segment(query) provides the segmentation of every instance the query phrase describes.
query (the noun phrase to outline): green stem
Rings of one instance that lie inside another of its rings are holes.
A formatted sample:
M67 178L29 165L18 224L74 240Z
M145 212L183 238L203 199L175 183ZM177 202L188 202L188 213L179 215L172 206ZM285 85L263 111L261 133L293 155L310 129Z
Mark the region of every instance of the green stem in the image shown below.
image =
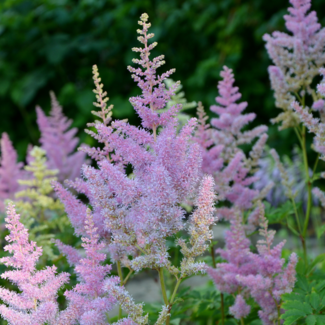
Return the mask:
M160 281L161 288L164 302L167 307L168 304L168 300L166 290L164 279L163 270L163 268L159 268L158 270Z
M319 161L319 157L320 155L318 152L317 156L313 169L313 173L312 178L314 175Z
M166 325L169 325L170 319L170 312L172 308L173 304L178 288L182 281L182 278L178 278L174 290L169 302L169 304L167 300L166 306L168 306L169 312L169 316L167 316L166 323ZM167 296L166 297L167 299Z
M212 245L210 250L212 259L212 262L213 268L216 268L216 263L215 256L214 245Z
M117 268L118 274L120 278L120 285L122 286L124 283L122 269L120 261L117 261ZM119 305L119 310L118 317L119 321L122 317L122 310L121 305Z
M306 143L306 138L305 140L306 134L306 128L307 127L303 126L302 133L302 142L303 158L305 171L307 184L308 188L308 196L307 207L306 212L304 225L302 234L304 238L306 237L309 220L310 216L312 199L311 192L311 183L309 175L308 160L307 156Z
M244 319L242 318L240 319L241 325L244 325Z
M177 291L182 280L182 278L180 278L178 279L176 284L172 295L170 301L170 305L172 304L175 298Z
M145 255L147 255L147 252L143 249L137 244L134 245Z
M294 198L292 196L291 199L294 209L296 220L298 227L299 233L302 234L302 232L300 222L298 213Z
M221 303L221 318L222 316L221 320L221 324L224 325L225 314L224 311L224 296L222 292L220 293Z
M170 300L169 305L168 303L165 305L168 305L169 311L170 313L172 306L172 305L174 301L177 291L182 280L182 278L179 278L176 283L175 287ZM170 315L169 315L166 320L166 325L169 325L170 323Z
M306 265L308 265L307 252L305 239L302 235L301 238L303 248L303 252Z
M124 286L127 282L129 278L133 272L133 271L131 268L130 270L123 282L123 284Z
M296 126L294 129L298 138L300 143L302 144L302 138L300 134L298 129L297 128Z

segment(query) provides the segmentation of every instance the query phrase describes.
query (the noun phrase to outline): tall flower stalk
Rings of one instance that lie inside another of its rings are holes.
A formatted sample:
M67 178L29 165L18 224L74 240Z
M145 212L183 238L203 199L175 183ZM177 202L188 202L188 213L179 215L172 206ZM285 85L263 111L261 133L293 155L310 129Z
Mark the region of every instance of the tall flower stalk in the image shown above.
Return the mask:
M306 126L301 124L298 116L292 104L296 100L302 108L306 108L306 101L309 96L315 103L317 100L316 92L312 87L313 78L318 74L318 70L325 64L325 28L321 28L315 11L308 12L311 6L311 0L290 0L292 7L289 8L289 14L284 16L287 28L292 35L276 31L269 35L264 35L267 51L274 64L275 65L269 67L269 73L277 107L281 108L283 112L271 121L275 122L283 122L279 129L284 129L293 126L303 153L303 159L305 171L305 177L308 194L307 205L301 230L298 229L302 238L303 248L305 256L307 256L305 244L311 211L312 203L312 187L314 179L309 172L309 163L307 154L306 139ZM318 158L313 169L315 170L317 166Z
M139 64L139 68L127 67L143 93L129 100L142 121L140 129L124 121L111 121L111 106L107 107L107 95L104 91L96 67L94 71L95 91L97 99L96 106L102 110L96 115L102 119L90 125L96 130L86 131L101 143L103 147L86 149L91 156L96 159L98 168L84 165L82 169L83 179L67 183L77 190L86 195L92 208L93 219L99 235L103 240L112 260L117 264L120 286L126 283L122 276L123 267L133 272L138 272L145 268L156 270L159 276L164 304L157 322L169 324L170 315L180 283L193 274L205 272L205 263L195 261L208 247L208 243L212 238L211 227L216 221L213 211L215 200L213 179L200 174L201 158L199 146L191 142L197 124L195 119L190 119L178 133L177 113L181 107L180 103L167 110L163 110L178 88L178 82L166 90L164 80L174 73L173 69L158 76L156 69L164 64L163 55L150 60L150 52L158 43L148 44L153 35L149 31L148 14L143 14L140 19L139 40L143 47L132 49L140 54L140 59L133 59L134 63ZM84 223L87 207L57 182L55 186L58 195L65 205L68 214L78 233L85 235ZM183 256L180 267L176 267L170 262L166 239L173 236L181 230L188 230L190 237L189 243L182 239L178 240ZM197 207L187 223L184 219L185 212L181 205L187 198L197 198ZM175 276L176 285L169 298L166 291L164 277L166 271Z

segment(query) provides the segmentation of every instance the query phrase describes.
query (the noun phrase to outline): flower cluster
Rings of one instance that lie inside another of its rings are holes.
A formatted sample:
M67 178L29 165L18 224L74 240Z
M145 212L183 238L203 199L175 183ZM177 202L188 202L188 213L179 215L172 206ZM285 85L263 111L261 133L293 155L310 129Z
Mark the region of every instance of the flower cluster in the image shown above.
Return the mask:
M295 268L297 261L297 255L292 253L288 265L284 267L285 260L281 258L281 254L285 241L283 241L272 248L275 231L268 229L268 222L264 215L263 205L259 204L260 220L260 234L264 239L259 240L257 246L257 253L250 252L250 242L245 235L242 225L242 215L238 213L235 220L232 221L231 227L226 236L226 250L218 249L217 252L228 262L219 263L216 269L209 268L208 273L214 281L218 290L232 294L237 293L235 304L229 311L238 319L245 317L249 314L250 310L244 298L251 296L258 304L261 308L259 315L265 325L273 325L273 321L278 319L278 314L280 311L280 304L281 294L291 292L295 282Z
M280 129L297 126L299 120L291 107L291 103L295 98L295 96L302 97L307 93L314 96L311 86L312 82L318 71L325 64L325 28L321 28L315 11L308 13L311 6L311 0L290 0L292 7L288 9L290 14L284 16L287 29L293 34L291 35L276 31L271 35L264 35L267 51L274 64L275 65L269 67L269 73L274 94L276 101L276 106L284 110L273 122L282 122Z
M199 125L197 133L197 141L200 145L203 157L202 172L213 175L216 183L216 189L221 200L228 200L236 207L243 210L251 208L254 202L260 195L259 191L253 189L249 186L258 179L252 175L257 166L267 139L266 131L267 127L262 125L247 131L241 131L242 128L256 118L254 113L242 114L247 106L247 102L237 103L241 96L234 84L235 79L231 69L224 67L221 73L223 80L219 82L218 87L220 96L215 99L219 105L213 105L210 110L220 116L211 120L211 127L206 124L206 117L203 109L200 104L198 109ZM240 145L253 143L252 142L256 137L258 140L247 158L240 146ZM220 216L228 219L234 214L229 212L229 209L220 209Z
M1 138L0 145L0 150L1 154L0 159L0 212L4 212L5 207L4 202L7 199L13 199L16 192L22 188L17 180L24 179L26 175L22 169L23 167L23 163L17 161L17 154L7 134L3 133Z
M61 286L68 281L69 274L65 273L56 274L56 266L51 266L39 271L36 268L36 264L42 253L42 249L36 246L36 242L28 242L28 230L20 223L19 216L16 212L13 204L9 202L7 210L6 226L11 233L5 238L9 244L3 249L13 255L11 256L0 258L0 262L14 269L6 271L1 274L1 278L8 280L17 286L20 291L19 293L4 288L0 288L0 298L5 304L0 304L0 313L11 325L28 325L32 324L39 325L46 323L50 325L56 325L58 313L57 293Z
M280 323L281 295L291 292L295 282L297 255L292 253L287 264L281 256L285 241L273 246L275 231L268 229L268 223L261 200L268 195L273 182L265 183L264 170L259 170L267 136L267 127L263 125L248 130L247 125L255 119L255 113L244 113L248 103L240 101L241 96L231 69L224 66L218 88L217 105L210 106L211 111L217 115L210 122L200 101L197 109L198 119L190 118L180 112L194 103L186 103L180 90L180 83L168 80L174 69L158 75L157 70L165 63L163 54L151 59L151 52L158 43L148 41L155 36L149 32L148 14L141 14L137 38L142 46L133 48L141 57L132 60L139 67L127 67L142 93L130 98L130 102L142 122L139 128L124 120L113 120L113 105L108 105L108 99L96 65L93 69L97 111L92 112L96 120L88 125L87 133L99 142L98 147L83 146L78 153L74 153L77 144L76 129L69 129L72 122L65 117L55 96L51 92L52 106L49 118L37 107L37 120L41 133L41 148L35 147L29 152L25 174L6 133L1 139L0 199L24 198L17 202L18 212L37 223L38 228L29 223L30 236L45 229L53 211L58 214L61 227L64 222L63 206L77 237L81 237L81 249L64 244L65 240L54 240L57 246L77 275L78 284L63 293L68 304L65 310L59 310L57 299L58 291L68 280L68 273L57 274L55 266L36 269L36 263L41 259L42 249L36 246L36 241L28 241L28 232L15 210L13 203L9 203L7 211L8 244L4 249L14 256L0 258L1 262L15 270L2 273L1 277L17 285L19 293L0 288L0 313L10 324L103 325L110 323L109 315L116 304L119 308L117 325L144 325L149 323L149 315L145 314L142 303L137 305L124 286L133 274L148 269L158 271L163 301L160 313L156 315L156 325L169 324L178 289L183 280L195 274L207 272L221 293L235 296L235 303L228 309L231 316L242 321L251 312L252 299L259 307L258 314L264 325ZM314 146L317 151L324 155L325 82L318 85L318 94L311 94L311 82L319 66L325 63L325 58L322 52L325 42L324 33L317 21L315 13L307 14L311 2L307 0L291 0L293 7L285 18L293 36L277 32L265 36L269 53L276 66L269 69L278 106L286 111L277 119L283 122L283 127L297 124L299 117L312 133L316 134ZM199 259L211 245L213 238L213 227L219 218L229 221L230 228L225 235L225 249L217 248L217 252L223 260L212 268ZM276 152L270 151L279 169L274 172L281 175L285 194L295 203L291 181ZM315 97L313 109L319 111L322 120L315 119L303 103L293 102L293 96L302 97L301 89ZM176 246L182 254L179 263L172 263L168 242L175 238ZM164 274L167 270L177 283L170 295L165 286ZM258 241L254 252L248 235L257 229L263 238ZM116 265L119 277L111 276L112 266L107 260ZM315 193L325 205L325 195L315 188ZM85 163L85 153L95 161L93 165ZM242 145L250 145L252 150L246 155ZM190 214L185 211L186 204L194 208ZM309 212L311 203L309 193L306 199ZM306 155L305 146L302 141L304 162ZM307 165L307 183L311 176ZM304 245L305 234L299 233ZM47 252L45 243L42 251Z
M37 121L41 135L40 140L41 148L45 150L48 160L48 168L58 170L58 179L61 183L66 179L74 179L80 175L80 169L85 160L85 154L82 152L74 152L79 141L75 136L77 132L76 128L69 129L72 123L73 122L63 115L62 108L59 104L53 92L50 93L51 99L51 109L49 118L46 116L40 107L36 107L37 117Z

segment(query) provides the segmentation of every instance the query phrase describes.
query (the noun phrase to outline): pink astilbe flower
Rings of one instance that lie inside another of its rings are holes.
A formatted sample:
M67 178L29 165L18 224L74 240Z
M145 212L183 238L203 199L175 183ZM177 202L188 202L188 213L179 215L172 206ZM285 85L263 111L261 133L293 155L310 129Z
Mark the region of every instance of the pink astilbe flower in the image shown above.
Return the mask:
M231 219L231 223L230 230L227 231L225 235L225 240L226 244L225 249L217 249L216 252L227 262L218 263L216 268L207 267L207 272L214 282L218 290L224 293L234 294L240 289L240 285L236 277L238 275L245 275L256 274L255 266L251 263L250 252L250 241L246 236L243 225L242 215L238 210L234 218Z
M68 129L71 125L72 121L63 115L62 108L59 104L53 92L51 92L51 107L50 116L46 116L40 107L36 107L37 117L37 121L41 134L40 142L41 144L41 148L46 151L48 159L48 167L51 169L55 169L59 170L58 179L61 183L66 179L73 179L80 176L80 169L85 160L85 152L74 152L79 141L75 136L77 129L75 128Z
M133 299L125 289L124 286L118 286L119 281L120 281L118 277L113 277L106 280L104 285L104 289L110 296L115 297L121 306L122 309L128 314L128 318L123 319L119 322L116 323L116 325L144 325L148 324L148 314L143 316L143 304L136 304Z
M235 220L231 220L231 227L226 236L226 250L219 249L215 251L227 262L218 263L216 269L208 268L207 272L214 282L219 291L231 294L242 294L240 301L236 301L232 308L234 316L239 315L240 310L238 304L242 304L242 299L250 295L262 309L259 312L259 317L263 320L263 324L270 325L278 318L278 310L282 293L290 293L295 283L295 268L297 261L297 257L294 252L290 257L288 265L284 267L285 260L281 258L282 249L286 241L284 241L272 248L275 231L267 229L268 223L264 215L264 209L261 203L258 205L260 216L260 235L266 239L258 241L257 249L257 253L250 252L250 241L246 236L242 226L242 216L238 213Z
M199 145L192 140L197 124L196 119L192 119L178 132L177 107L162 111L178 87L166 90L163 81L170 75L171 71L158 76L155 70L164 63L161 56L150 60L150 51L156 44L149 45L147 40L153 36L149 32L148 14L142 14L139 23L141 27L139 40L144 47L132 49L140 54L140 60L133 61L140 64L141 68L128 67L142 91L142 95L129 99L142 120L142 127L135 127L124 121L112 121L104 119L93 124L95 130L89 133L103 145L103 149L96 149L88 152L97 160L97 167L83 165L82 170L83 180L68 181L68 185L87 196L88 203L92 208L94 226L99 229L98 234L110 256L111 260L118 263L118 267L125 267L137 272L144 268L157 269L161 277L164 267L180 281L193 273L205 272L205 264L195 262L195 258L205 250L212 236L210 228L215 221L214 212L214 183L211 177L202 178L201 193L198 199L198 208L186 224L185 219L185 211L181 204L187 199L196 197L201 178L201 151ZM115 298L128 315L129 319L120 321L120 324L147 324L149 317L143 316L142 305L135 305L118 279L110 278L105 281L104 288L110 296ZM79 234L86 234L81 224L85 218L86 205L70 194L59 183L54 184L59 196L66 206L66 210ZM183 246L185 259L179 269L170 263L166 239L185 228L188 223L191 237L190 242L191 248ZM97 103L103 110L100 116L106 116L110 113L106 107L106 98L97 75L95 76ZM156 325L161 325L168 319L171 306L165 298L165 303ZM73 250L70 260L75 260L79 257ZM73 311L67 309L67 317L73 317ZM85 316L88 321L92 316L87 312Z
M16 212L13 204L9 202L7 210L6 226L11 233L5 238L9 244L3 248L13 255L1 258L0 262L14 269L1 274L1 277L8 280L18 286L19 293L0 287L0 298L5 304L0 305L0 315L12 325L43 325L44 323L57 325L58 305L56 301L57 293L61 286L68 281L69 275L66 273L56 274L56 266L51 266L39 271L36 268L36 264L42 253L42 249L36 246L36 242L28 242L28 230L19 222L19 216Z
M70 264L75 266L75 271L77 274L79 282L72 290L64 292L68 302L68 306L66 310L61 313L59 324L66 325L78 322L82 325L102 325L107 324L106 313L110 311L117 300L112 296L108 296L104 290L104 281L111 270L111 265L102 265L106 258L106 254L102 252L105 247L104 243L99 241L99 237L92 218L90 210L88 210L85 225L85 230L87 237L82 237L83 244L82 245L85 250L86 257L82 259L78 252L74 249L57 241L57 243L62 253L66 255Z
M242 296L243 295L237 295L235 300L235 304L231 307L229 309L229 313L231 314L237 319L245 318L250 312L251 308L246 302Z
M287 29L293 34L291 35L276 31L272 33L272 36L267 34L264 37L268 53L275 66L269 66L269 71L272 87L275 92L276 106L284 110L273 122L282 122L281 129L297 125L298 120L291 110L290 106L293 99L293 94L301 91L313 94L310 87L314 77L318 74L318 70L325 64L325 29L319 25L315 10L308 13L311 6L311 0L290 0L292 7L288 8L289 14L284 16Z
M152 24L148 23L148 14L143 14L140 19L139 24L143 28L136 31L141 35L138 38L139 42L143 44L143 48L133 48L132 50L140 53L140 59L132 59L133 62L138 64L143 68L134 68L130 66L128 68L132 74L132 78L135 80L142 91L142 95L130 98L130 101L136 111L141 118L143 127L154 130L159 126L166 126L169 121L177 112L180 108L180 105L172 106L169 110L162 112L158 112L162 109L164 109L167 103L175 93L179 86L179 82L176 82L173 86L168 89L166 89L164 81L166 79L176 70L172 69L164 73L160 76L156 74L156 69L165 64L164 55L160 55L152 60L149 59L150 51L157 45L157 41L149 45L147 41L155 35L147 32L151 25Z
M210 121L213 128L206 124L206 117L203 108L199 106L198 110L199 122L199 126L196 136L196 140L200 145L203 158L202 172L213 175L216 183L216 187L220 200L228 200L235 206L244 210L252 207L252 202L259 196L259 191L250 188L250 185L258 179L251 175L258 164L258 160L261 155L267 139L266 131L267 127L262 125L247 131L241 131L242 128L251 121L255 119L255 113L243 114L244 109L247 107L247 102L237 103L241 96L234 84L234 76L231 69L224 67L221 73L223 80L219 82L218 87L220 96L215 99L219 105L211 106L211 111L218 114L219 118L214 118ZM239 146L243 144L250 144L256 137L258 139L247 159ZM234 214L227 212L224 208L220 216L223 218Z
M93 124L97 132L92 134L110 150L105 150L106 156L102 155L98 162L98 169L85 165L82 170L85 181L69 182L74 188L81 190L88 198L94 212L94 221L97 228L107 231L111 239L109 247L113 260L121 260L123 256L136 254L135 246L147 247L147 257L140 256L132 262L134 269L138 270L147 265L163 266L169 263L165 239L183 229L184 210L179 206L186 198L193 196L199 182L201 161L200 150L197 144L190 144L196 125L196 120L192 119L177 133L176 107L160 114L159 110L163 108L178 87L166 90L163 82L172 71L156 76L156 69L163 64L162 57L149 60L149 52L153 46L147 44L152 35L147 33L150 24L146 22L149 16L143 14L139 23L142 27L139 39L144 49L133 49L140 54L141 60L136 60L145 70L128 67L142 91L142 95L130 99L132 104L142 120L142 124L146 129L133 126L124 121L115 121L109 125L100 122ZM58 194L67 206L67 212L79 227L84 217L84 206L74 198L65 194L65 190L57 184ZM132 167L132 175L126 175L125 166Z
M0 212L4 212L5 208L4 201L7 199L13 199L16 192L22 189L18 182L19 179L24 179L25 177L23 167L23 163L17 161L17 154L11 142L7 133L3 133L0 142L0 205Z
M264 210L261 206L261 224L260 235L266 239L258 240L257 248L258 254L250 253L251 264L255 266L255 270L256 274L242 275L237 275L236 278L239 284L243 286L260 306L259 316L265 325L272 325L274 321L278 319L278 311L280 307L280 302L282 294L291 292L296 280L296 274L295 267L298 261L296 253L292 253L289 259L288 265L284 268L285 259L281 258L282 249L286 241L281 242L272 248L275 231L268 229L268 222L264 215Z
M267 131L267 127L263 125L248 131L240 131L244 126L255 119L256 115L255 113L242 114L247 106L247 102L236 103L241 97L237 87L234 86L235 79L232 70L224 66L224 67L220 74L223 79L218 84L219 95L216 99L216 102L220 105L214 105L209 109L220 116L211 120L211 124L214 128L212 136L216 143L220 143L226 146L224 156L227 161L232 157L234 152L239 151L238 146L242 144L250 144L255 138L260 136Z
M205 176L202 180L196 204L197 208L192 215L190 221L188 229L190 236L189 242L192 248L188 247L183 239L179 239L178 243L181 247L181 251L184 257L181 262L182 275L191 275L198 272L205 273L206 267L204 263L194 263L194 258L203 254L208 247L208 243L213 239L213 234L211 227L216 223L217 219L214 215L215 211L215 206L216 197L214 193L214 189L215 185L212 176Z

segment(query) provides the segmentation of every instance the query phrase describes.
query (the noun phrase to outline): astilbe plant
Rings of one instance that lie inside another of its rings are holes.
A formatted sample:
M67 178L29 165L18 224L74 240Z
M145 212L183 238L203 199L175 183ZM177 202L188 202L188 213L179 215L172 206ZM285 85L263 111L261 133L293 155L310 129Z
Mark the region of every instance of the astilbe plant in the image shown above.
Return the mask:
M74 269L78 276L78 284L71 290L64 292L68 302L68 307L61 313L60 322L61 325L75 324L77 322L82 325L96 325L107 324L108 313L116 303L116 299L113 295L108 295L104 289L104 282L111 270L111 265L101 263L105 262L106 255L103 251L105 244L99 241L99 237L92 218L90 209L88 210L85 225L85 230L86 236L82 238L82 245L85 251L86 257L82 257L79 251L74 248L57 241L56 243L62 253L67 256L70 265L75 267Z
M259 315L264 324L271 325L275 322L280 322L281 308L281 296L282 294L291 292L295 282L295 268L297 261L297 256L294 252L290 257L288 265L284 267L285 260L281 258L281 254L285 241L283 241L272 248L275 231L268 229L268 222L264 215L264 211L263 206L259 202L260 220L260 235L265 238L258 241L257 246L257 254L250 251L250 241L246 236L245 232L242 226L242 215L238 210L236 218L231 221L231 227L225 237L226 242L226 246L225 250L219 249L217 251L226 262L218 263L216 268L208 268L208 273L216 284L217 289L228 294L232 294L236 297L235 304L230 308L230 312L236 319L244 319L250 312L250 306L245 302L245 298L252 297L261 308Z
M166 239L184 229L184 210L179 205L189 197L194 197L200 178L201 159L199 146L190 142L196 125L196 120L192 119L177 133L178 122L176 116L181 105L172 106L168 111L162 111L178 87L178 83L167 90L163 81L172 74L173 69L158 76L155 70L165 63L162 56L149 60L150 52L157 43L148 44L148 40L154 36L149 32L148 14L143 14L139 23L142 28L138 40L143 44L143 48L133 48L133 51L140 53L140 59L132 60L139 64L139 68L128 67L142 92L140 96L130 98L131 103L141 119L142 129L129 124L125 121L115 121L108 124L101 115L103 122L97 122L91 125L97 130L89 132L104 145L103 149L90 149L89 153L98 161L98 169L85 165L82 170L84 178L68 184L87 196L92 207L95 226L100 230L100 236L105 239L112 260L117 262L118 270L121 276L121 265L137 272L145 268L158 270L165 305L160 316L160 324L166 317L169 324L169 314L179 285L184 278L199 272L205 272L204 264L195 262L195 258L203 253L212 235L210 229L216 220L213 214L214 197L213 180L209 177L202 180L196 209L189 222L190 246L187 246L184 240L179 240L184 256L180 269L170 263ZM84 233L83 224L86 217L86 206L75 198L59 184L55 183L57 194L64 203L68 214L78 233ZM95 68L95 81L98 106L102 108L103 117L107 112L105 95ZM165 288L163 269L167 270L176 277L177 282L174 293L168 299ZM132 175L126 175L127 167L132 168Z
M57 179L58 170L49 169L47 165L46 152L35 145L29 154L29 163L24 167L29 179L21 180L17 181L25 188L15 193L15 203L18 211L21 215L23 224L29 229L29 233L32 239L36 241L38 245L43 246L43 252L51 259L57 257L53 252L51 240L54 236L53 232L57 229L63 231L63 227L69 226L69 222L67 218L64 214L64 209L63 205L58 199L54 197L54 192L51 183Z
M282 122L281 129L298 126L299 120L290 106L295 97L300 97L304 98L306 93L315 98L315 91L311 88L314 77L318 74L318 70L325 64L325 30L318 22L317 16L315 11L308 12L311 6L311 0L290 0L292 7L289 8L289 15L285 15L286 27L292 35L276 31L269 35L264 35L267 51L274 64L275 65L269 67L269 73L273 90L276 101L276 106L284 110L273 122Z
M70 128L72 121L63 115L62 107L60 105L54 93L50 91L51 101L51 107L50 116L46 116L40 107L36 107L37 117L37 121L41 135L40 139L41 147L46 153L48 161L48 168L58 170L58 179L61 183L66 179L74 179L80 176L80 170L82 165L85 161L85 153L81 152L74 152L78 144L79 139L75 137L77 130L76 128Z
M216 118L212 118L211 122L211 126L206 123L207 118L203 108L200 104L198 108L199 125L196 137L201 148L203 159L202 168L202 172L212 175L215 179L217 192L220 200L227 200L231 203L233 207L237 207L242 210L247 210L251 208L256 200L267 193L268 188L260 192L255 189L251 188L252 183L258 179L254 175L258 166L258 159L261 157L267 138L266 132L268 127L262 125L246 131L242 131L242 128L255 119L255 113L243 114L243 112L247 106L246 102L236 103L241 97L237 87L234 86L235 79L231 69L224 67L221 73L223 80L219 82L218 87L220 96L216 97L217 105L211 106L211 111L220 115ZM247 158L240 146L244 144L251 144L255 138L258 138ZM217 210L220 216L229 220L233 214L226 208L222 208ZM269 189L271 183L267 185Z
M313 87L313 81L319 70L325 64L325 28L321 28L315 11L308 12L311 7L311 0L290 0L292 7L289 8L289 15L285 15L286 26L292 35L276 31L269 35L264 36L268 53L274 64L269 67L269 73L273 90L276 101L276 106L284 110L273 122L283 122L279 128L282 129L293 127L298 139L302 151L305 174L304 179L307 191L307 204L301 219L301 214L295 207L295 214L296 224L294 228L291 227L295 233L299 233L303 248L306 261L307 263L307 250L306 241L312 207L312 191L313 183L316 179L310 171L309 165L311 160L307 152L308 151L306 138L306 117L310 118L307 106L307 103L313 101L312 108L319 111L322 117L323 102ZM318 147L317 135L314 142L317 151L320 151ZM318 161L317 157L312 172L316 171ZM294 205L293 197L289 197L292 201ZM302 125L299 123L303 121Z
M7 133L3 133L0 142L0 199L0 212L4 212L5 208L5 204L4 203L6 199L13 199L16 192L22 189L22 188L18 181L20 179L24 179L26 175L24 173L23 166L23 162L17 162L17 154L11 142Z
M13 269L6 271L1 274L1 278L9 281L18 287L19 292L11 291L5 288L0 288L0 298L5 303L0 305L0 313L3 318L7 320L10 325L28 325L32 324L39 325L47 324L52 325L57 325L58 305L56 300L58 291L62 285L68 281L69 274L65 273L56 274L56 267L54 266L39 270L36 269L36 264L42 253L42 249L36 246L36 243L28 240L28 231L19 220L19 214L16 213L14 204L9 202L7 210L6 226L10 232L6 239L8 243L3 249L13 255L11 256L0 258L0 262Z
M19 292L11 291L5 288L0 288L0 299L5 303L0 305L0 314L11 325L70 325L74 324L87 325L92 325L108 324L108 313L118 300L131 316L113 324L120 325L134 325L147 324L147 316L143 316L142 305L135 304L123 286L118 285L119 277L108 277L111 266L102 264L106 258L106 254L102 252L105 245L100 242L93 223L90 211L88 211L85 227L86 235L82 238L85 255L71 247L65 245L57 240L57 244L64 254L68 255L69 260L75 267L75 271L78 275L78 284L71 290L65 291L65 295L68 301L68 307L60 312L57 298L59 289L68 282L69 274L65 272L58 274L55 266L47 266L43 269L37 270L36 266L42 254L42 248L38 247L35 242L28 240L28 231L20 221L20 215L16 213L14 204L9 202L7 208L6 226L11 233L5 238L9 244L3 249L13 255L1 258L0 262L13 269L0 274L2 278L11 282L18 287Z

